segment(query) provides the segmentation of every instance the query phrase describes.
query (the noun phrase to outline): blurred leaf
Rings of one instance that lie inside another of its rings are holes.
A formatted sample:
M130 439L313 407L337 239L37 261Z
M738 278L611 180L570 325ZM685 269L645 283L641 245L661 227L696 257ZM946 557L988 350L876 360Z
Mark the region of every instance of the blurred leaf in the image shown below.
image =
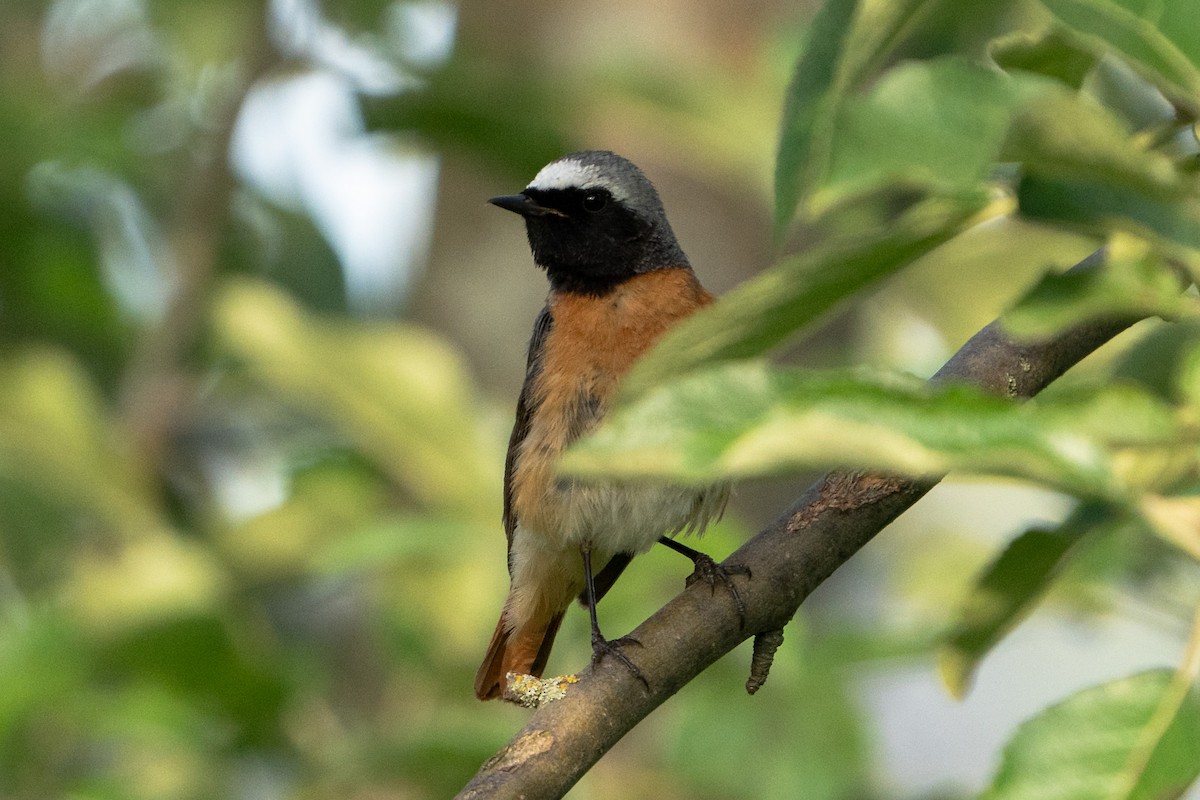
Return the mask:
M1021 181L1018 194L1021 213L1030 218L1048 220L1078 225L1097 232L1128 229L1136 235L1157 234L1162 245L1179 245L1188 250L1174 252L1193 263L1200 248L1200 200L1190 198L1175 200L1134 187L1120 186L1108 180L1108 176L1076 176L1056 178L1028 174Z
M828 171L821 186L814 189L813 205L817 208L890 179L959 190L971 188L987 175L997 158L1015 106L1043 87L1031 77L1013 78L956 56L902 64L884 74L866 96L845 98L838 113L837 134L831 144Z
M13 744L8 738L16 735L27 716L62 699L85 679L85 665L81 658L82 644L77 633L60 614L43 609L19 615L10 612L0 624L0 743L0 753L8 753ZM0 789L5 784L0 776Z
M1044 711L1021 726L1005 748L1002 762L990 789L982 795L983 800L1103 798L1107 800L1154 800L1180 797L1200 772L1200 697L1184 675L1174 676L1170 670L1154 670L1084 690Z
M90 218L79 206L78 193L60 193L48 188L43 178L56 169L45 161L51 124L42 119L47 113L39 107L15 102L0 88L0 118L7 120L0 128L0 151L7 153L0 166L0 203L8 212L0 216L0 238L6 251L0 266L0 294L5 300L0 318L0 342L19 347L33 339L70 348L99 380L115 380L127 341L127 324L120 319L118 301L109 294L101 276ZM42 124L32 124L30 117L37 118Z
M1183 401L1194 407L1200 406L1200 321L1189 321L1177 326L1172 326L1172 330L1161 335L1161 342L1156 342L1158 350L1167 351L1161 355L1159 360L1166 362L1164 371L1169 375L1164 378L1164 382L1170 381L1170 389L1169 396ZM1153 359L1154 351L1149 352L1131 353L1130 358L1140 356L1148 361ZM1132 369L1134 365L1127 365L1126 369Z
M844 224L854 235L832 239L785 260L725 295L719 302L695 314L672 329L652 351L640 359L622 386L622 398L629 401L655 382L687 373L707 364L759 355L786 341L840 301L892 273L954 236L983 208L987 199L981 196L901 198L890 192L878 192L830 211L824 218L827 225ZM890 206L907 201L903 211L891 218Z
M847 65L856 85L866 84L872 80L877 72L906 60L925 60L952 53L974 57L978 55L977 47L994 36L997 29L1008 25L1007 17L1019 5L1008 0L904 0L900 2L867 2L862 4L855 25L854 35L847 53Z
M64 353L48 349L35 349L0 361L0 472L89 520L133 539L166 527L154 500L147 493L138 470L105 417L105 409L96 392L76 362Z
M1152 24L1114 3L1107 0L1043 0L1043 4L1065 24L1082 34L1100 39L1134 64L1149 78L1161 87L1171 99L1186 106L1194 119L1200 112L1200 70L1160 31Z
M368 131L413 132L439 149L474 155L491 168L509 173L513 179L528 182L542 166L572 150L566 131L573 113L572 93L563 89L560 82L548 79L545 70L531 65L518 82L508 77L509 64L503 70L468 52L460 52L446 67L430 76L423 88L390 96L360 95L359 100Z
M1146 524L1135 514L1124 513L1109 518L1108 523L1093 528L1072 551L1071 558L1051 589L1055 606L1068 614L1099 615L1119 612L1131 592L1157 592L1159 587L1170 586L1184 561L1177 549L1157 537L1147 535ZM1175 616L1180 605L1187 606L1188 600L1182 596L1164 605L1164 611Z
M1187 496L1169 497L1156 495L1146 495L1141 499L1140 506L1143 516L1150 524L1152 530L1200 562L1200 496L1191 495Z
M60 2L50 4L45 17L41 43L44 68L53 87L82 105L92 105L116 116L122 116L133 106L149 105L158 95L156 89L165 60L157 31L151 26L148 12L142 5L126 3L103 3Z
M1194 180L1183 177L1167 157L1135 145L1115 118L1103 109L1064 94L1034 104L1017 118L1005 147L1006 157L1022 162L1024 174L1017 189L1020 209L1025 216L1078 224L1103 231L1124 226L1139 232L1155 234L1168 243L1200 251L1200 193Z
M320 5L323 12L331 21L340 26L352 29L377 29L381 27L380 18L385 10L393 4L395 0L321 0Z
M314 570L333 574L384 567L400 563L411 563L417 556L449 558L458 543L469 540L472 534L479 526L478 521L413 515L379 521L348 532L311 553L311 563Z
M1136 381L1166 400L1176 403L1200 401L1200 373L1193 373L1188 365L1196 359L1196 367L1200 366L1200 320L1185 318L1167 325L1151 324L1146 332L1114 361L1111 374L1115 380Z
M1081 88L1086 77L1098 60L1096 53L1080 44L1064 29L1056 27L1037 35L1021 32L997 40L989 50L993 60L1002 68L1008 71L1025 71L1053 78L1073 89Z
M23 593L37 595L46 590L54 590L68 570L70 561L79 543L79 514L56 497L50 497L25 483L0 474L0 568L12 581L14 587Z
M790 223L802 198L823 175L832 141L834 118L850 80L843 65L855 16L859 6L858 0L835 0L824 4L812 23L806 49L797 64L786 96L775 173L775 229L777 238Z
M866 796L863 773L869 758L869 732L855 708L855 698L846 677L856 666L846 661L844 653L806 630L802 619L791 623L768 680L758 696L764 700L751 715L735 714L729 688L744 680L749 648L740 648L737 659L725 658L689 684L689 694L697 693L696 701L681 710L669 754L677 762L684 784L674 791L677 797L716 798L782 798L798 796L795 788L802 786L804 800L834 800ZM746 770L746 763L755 763L756 769Z
M1187 187L1169 158L1148 150L1134 142L1118 120L1106 110L1073 95L1058 93L1033 101L1015 120L1005 145L1003 157L1021 162L1030 171L1055 176L1060 175L1102 177L1121 187L1128 187L1172 199L1183 195Z
M247 2L240 0L214 0L200 4L183 0L159 0L148 5L147 11L155 23L164 46L171 45L170 52L177 60L170 64L175 69L187 68L201 73L215 65L227 65L243 56L248 37L261 37L269 15L268 4L261 1ZM266 40L250 39L257 46L266 46ZM211 81L212 74L204 77Z
M1091 319L1106 318L1142 318L1154 316L1169 320L1196 310L1195 299L1184 295L1179 276L1161 256L1133 237L1117 234L1108 244L1104 263L1098 268L1084 272L1049 273L1023 297L1015 308L1004 316L1005 330L1020 338L1044 338Z
M230 726L227 720L220 719L207 704L192 703L183 694L140 680L127 683L116 690L82 692L71 710L91 738L105 742L108 762L101 771L92 763L81 781L72 788L71 796L90 800L111 797L115 800L151 799L182 800L207 796L228 796L231 790L229 778Z
M807 46L797 64L786 97L775 171L775 231L777 239L786 229L809 194L824 181L831 166L831 156L844 134L837 120L844 102L894 60L927 58L971 48L970 41L989 34L1009 12L1012 2L985 0L905 0L860 3L856 0L827 0L809 29ZM885 137L888 125L885 121L875 133ZM868 123L861 134L871 133ZM901 149L892 144L885 151ZM941 122L953 118L948 113ZM904 119L902 114L889 120Z
M333 459L327 459L292 477L291 490L283 504L220 531L222 550L254 581L270 581L308 573L315 554L331 547L364 526L370 526L388 509L392 496L382 475L364 465L345 464Z
M1119 444L1172 442L1180 434L1170 409L1154 397L1130 387L1116 385L1020 404L966 385L932 386L914 378L861 373L801 371L747 362L714 368L658 387L615 414L565 456L561 467L572 474L657 479L703 484L719 478L735 478L841 465L868 467L911 475L938 475L951 471L1021 477L1080 494L1122 499L1127 491L1115 473L1109 448Z
M286 675L272 658L277 655L261 638L245 634L235 638L224 619L206 614L182 614L132 632L112 642L104 650L101 657L106 668L121 674L147 679L189 699L191 703L221 716L226 724L233 723L238 743L274 746L280 743L280 713L286 697Z
M258 380L350 437L358 447L418 499L436 506L491 512L500 489L488 490L498 481L487 440L472 403L475 393L458 354L428 331L412 327L338 323L308 316L278 292L262 284L235 282L218 299L213 310L221 346L240 359Z
M227 591L228 577L207 549L188 541L164 535L142 537L115 550L89 553L74 562L72 580L63 589L64 603L94 635L108 636L139 628L184 614L210 612Z
M73 713L74 699L89 680L86 645L77 632L62 615L48 608L16 608L8 604L0 629L0 794L6 797L20 797L22 792L33 790L32 796L55 796L66 774L73 773L72 760L78 758L77 739L78 721Z
M974 672L983 659L1005 635L1024 619L1056 578L1073 553L1075 543L1107 515L1102 508L1090 505L1079 507L1060 527L1053 529L1032 528L1019 535L979 576L958 611L958 617L939 649L939 667L942 678L952 695L960 700L967 693Z
M1189 58L1193 65L1200 67L1200 26L1196 25L1195 9L1187 2L1152 0L1114 0L1117 4L1151 24L1164 35Z
M1158 91L1155 85L1121 59L1107 54L1100 58L1094 70L1089 76L1084 88L1087 95L1093 97L1116 115L1131 130L1137 132L1153 132L1156 137L1163 131L1178 131L1179 125L1177 109Z
M311 217L272 205L247 193L235 198L236 224L230 226L222 240L221 263L233 271L252 276L271 280L310 309L322 312L345 312L347 308L345 280L340 260Z
M1141 15L1153 18L1157 28L1165 35L1188 57L1193 65L1200 67L1200 26L1196 25L1195 9L1186 2L1159 2L1155 0L1117 0L1124 6L1132 8L1141 6Z

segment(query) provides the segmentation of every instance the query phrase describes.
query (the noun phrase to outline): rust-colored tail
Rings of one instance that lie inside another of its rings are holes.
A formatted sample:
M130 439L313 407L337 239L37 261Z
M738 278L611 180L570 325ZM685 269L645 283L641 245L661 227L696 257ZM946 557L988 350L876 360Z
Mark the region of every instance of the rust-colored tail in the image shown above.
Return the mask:
M541 676L545 668L553 642L565 612L559 611L543 624L536 621L525 624L519 631L507 631L505 616L501 615L475 682L475 694L482 701L502 696L506 683L506 677L509 672Z

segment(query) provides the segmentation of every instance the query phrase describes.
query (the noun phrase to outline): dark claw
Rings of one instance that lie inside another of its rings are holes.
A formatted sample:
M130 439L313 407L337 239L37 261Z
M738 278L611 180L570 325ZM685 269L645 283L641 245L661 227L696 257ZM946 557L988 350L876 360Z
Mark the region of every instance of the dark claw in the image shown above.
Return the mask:
M743 575L751 579L751 570L747 567L739 565L722 566L705 554L698 553L694 560L695 568L692 574L685 580L685 585L689 586L700 580L704 580L710 587L710 591L715 594L715 588L718 581L722 583L732 596L738 613L740 627L744 629L746 621L745 616L745 605L736 586L730 577L734 575Z
M630 645L641 646L640 640L627 636L612 640L606 640L594 629L592 637L592 665L596 667L605 656L611 656L623 664L630 673L641 682L647 691L649 691L649 682L641 671L625 654L621 648Z

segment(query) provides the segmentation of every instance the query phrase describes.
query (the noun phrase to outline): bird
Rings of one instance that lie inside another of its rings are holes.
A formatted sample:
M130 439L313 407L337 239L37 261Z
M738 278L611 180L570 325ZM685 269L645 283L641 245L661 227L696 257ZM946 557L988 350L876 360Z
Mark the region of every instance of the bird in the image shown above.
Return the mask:
M544 308L537 315L528 348L525 376L505 461L502 523L507 537L510 589L473 688L479 700L503 697L508 673L542 675L563 616L576 596L590 613L593 664L610 655L622 663L648 690L649 682L624 651L635 638L605 639L599 628L595 606L634 557L660 542L691 559L696 567L687 583L703 577L713 589L719 580L730 590L744 621L744 607L730 574L750 574L744 568L722 567L707 555L673 540L681 532L700 532L723 513L729 494L728 483L696 488L659 483L586 482L556 475L556 464L564 449L600 424L631 365L674 325L715 300L699 281L676 238L654 185L634 163L608 150L574 152L545 165L519 194L490 198L489 203L522 216L534 262L548 277L549 291Z

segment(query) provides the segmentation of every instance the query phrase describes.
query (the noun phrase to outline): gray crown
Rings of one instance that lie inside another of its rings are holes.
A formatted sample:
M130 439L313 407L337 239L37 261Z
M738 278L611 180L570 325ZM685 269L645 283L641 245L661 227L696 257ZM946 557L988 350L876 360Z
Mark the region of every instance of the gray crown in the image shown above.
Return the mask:
M542 168L526 188L535 190L603 188L625 207L652 223L666 225L665 209L653 184L635 164L613 152L592 150L573 153L556 160Z

